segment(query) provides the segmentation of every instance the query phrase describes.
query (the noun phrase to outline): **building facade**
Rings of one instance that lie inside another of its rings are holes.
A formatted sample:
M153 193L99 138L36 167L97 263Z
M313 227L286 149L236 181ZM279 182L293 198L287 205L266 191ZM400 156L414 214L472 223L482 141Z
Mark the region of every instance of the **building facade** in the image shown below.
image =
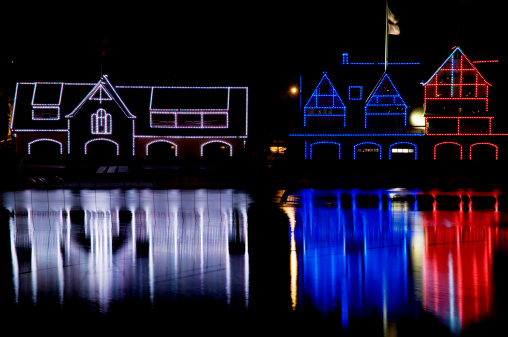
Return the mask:
M455 47L450 55L429 79L424 83L423 108L419 111L414 106L410 108L396 86L407 87L410 75L399 76L404 82L397 83L391 79L391 72L385 71L376 83L365 81L358 76L361 72L341 72L336 77L343 87L338 89L333 85L328 73L324 73L320 81L303 107L303 126L300 131L290 134L293 144L298 150L297 157L309 160L411 160L491 160L508 159L508 148L504 147L508 134L493 131L495 115L489 110L489 89L491 85L465 55L459 47ZM343 66L360 65L374 66L382 64L349 62L349 55L343 54ZM419 65L416 63L400 63L396 65ZM419 113L420 122L414 120ZM371 71L368 76L374 77L375 73Z
M248 87L181 87L159 86L114 86L105 74L97 83L34 82L17 84L11 124L11 129L15 138L17 154L23 155L61 158L66 157L90 159L133 158L143 159L200 158L229 158L245 147L247 137Z

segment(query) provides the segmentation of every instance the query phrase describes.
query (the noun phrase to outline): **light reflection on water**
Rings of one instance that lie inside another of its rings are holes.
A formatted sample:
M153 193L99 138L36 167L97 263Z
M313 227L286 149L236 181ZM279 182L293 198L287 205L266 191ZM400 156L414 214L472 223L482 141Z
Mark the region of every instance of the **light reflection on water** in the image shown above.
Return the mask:
M186 190L130 189L77 190L57 189L11 191L0 194L0 203L9 213L10 252L12 264L14 302L19 307L34 307L41 303L54 302L63 307L70 301L77 300L102 313L108 313L114 305L135 298L154 307L161 301L178 302L208 300L223 303L231 309L248 310L253 302L252 279L269 285L280 282L273 275L252 275L266 272L263 263L270 263L274 247L264 247L264 240L275 233L273 221L262 222L274 213L257 214L257 238L249 237L248 212L254 201L246 192L229 189L217 190L208 189ZM457 335L471 324L496 316L496 284L493 267L498 249L508 250L508 216L499 210L497 200L485 209L475 208L471 191L451 207L434 201L424 207L417 197L419 191L395 190L360 191L303 189L286 194L278 206L287 217L289 240L287 296L291 311L302 312L309 308L316 309L325 316L333 313L342 329L347 329L356 318L378 319L386 335L394 321L404 317L417 318L423 311L431 314ZM254 241L265 260L255 268L251 267L250 240Z
M15 302L19 305L36 305L38 301L58 301L63 305L65 301L80 298L104 313L108 312L111 303L134 297L154 303L158 298L177 300L207 298L246 308L249 302L249 263L247 229L247 211L250 201L248 194L231 190L104 190L30 190L7 192L2 195L3 205L10 213L10 238Z
M429 206L430 211L419 211L415 196L420 192L400 191L396 193L388 191L324 191L308 189L285 194L282 208L290 220L291 258L291 298L293 306L296 310L311 306L318 308L321 312L338 314L343 328L347 329L350 320L357 318L377 318L381 321L385 335L391 323L401 318L417 318L422 310L434 315L454 333L459 333L472 324L495 317L495 304L493 268L493 256L496 248L508 246L506 225L508 221L506 214L498 211L497 200L489 210L479 210L469 204L473 210L464 212L465 202L459 201L455 210L442 210L434 201Z

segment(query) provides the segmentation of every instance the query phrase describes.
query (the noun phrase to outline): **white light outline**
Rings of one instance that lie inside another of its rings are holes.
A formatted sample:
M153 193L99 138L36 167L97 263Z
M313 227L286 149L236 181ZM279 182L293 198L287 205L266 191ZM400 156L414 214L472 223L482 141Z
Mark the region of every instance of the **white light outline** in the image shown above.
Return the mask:
M165 139L158 139L160 140L155 140L148 143L147 142L145 149L147 158L149 155L149 146L155 143L159 143L161 142L170 144L174 146L175 148L175 157L179 156L178 155L178 146L177 144Z
M31 148L32 144L37 143L43 141L47 141L56 143L60 145L60 154L64 153L63 152L63 146L62 142L53 139L47 138L40 138L29 142L27 148L28 146L28 153L30 156L31 152Z
M108 138L93 138L95 139L88 140L84 145L84 150L85 156L87 153L87 148L90 143L97 141L105 141L110 142L116 145L116 148L117 156L119 156L119 144L115 141Z
M220 143L225 144L229 146L230 157L232 157L233 153L233 147L230 143L220 140L211 140L202 144L201 143L200 150L201 148L200 154L201 152L201 157L203 157L204 146L205 146L212 143Z

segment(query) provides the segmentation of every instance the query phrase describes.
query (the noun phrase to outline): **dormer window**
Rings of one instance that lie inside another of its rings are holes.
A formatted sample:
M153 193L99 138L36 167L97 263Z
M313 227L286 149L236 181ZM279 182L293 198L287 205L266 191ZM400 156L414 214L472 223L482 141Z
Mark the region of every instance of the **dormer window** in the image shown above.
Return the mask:
M111 114L107 113L103 108L97 110L97 112L91 115L91 134L112 134L112 119Z

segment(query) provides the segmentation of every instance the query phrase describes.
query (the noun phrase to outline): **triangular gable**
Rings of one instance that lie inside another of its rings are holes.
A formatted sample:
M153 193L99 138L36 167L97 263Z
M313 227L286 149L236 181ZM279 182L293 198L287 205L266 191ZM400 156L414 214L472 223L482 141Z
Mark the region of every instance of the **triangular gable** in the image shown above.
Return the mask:
M431 82L433 83L437 83L437 77L440 72L444 70L448 70L452 71L461 72L465 70L474 71L478 75L481 82L475 84L482 84L486 85L491 86L481 74L471 61L467 57L461 49L457 45L449 56L430 78L425 82L420 83L424 86Z
M366 106L403 106L407 108L407 106L403 99L391 80L388 74L385 72L379 81L374 89L371 93L366 101Z
M65 116L67 118L73 118L76 114L87 101L92 100L96 101L99 100L102 104L102 101L109 101L111 100L115 102L127 118L136 118L136 116L132 114L119 96L114 88L109 81L106 74L92 89L71 113Z
M325 72L322 78L304 107L306 109L326 108L337 109L344 109L345 113L345 106L342 100L335 89L330 80Z

